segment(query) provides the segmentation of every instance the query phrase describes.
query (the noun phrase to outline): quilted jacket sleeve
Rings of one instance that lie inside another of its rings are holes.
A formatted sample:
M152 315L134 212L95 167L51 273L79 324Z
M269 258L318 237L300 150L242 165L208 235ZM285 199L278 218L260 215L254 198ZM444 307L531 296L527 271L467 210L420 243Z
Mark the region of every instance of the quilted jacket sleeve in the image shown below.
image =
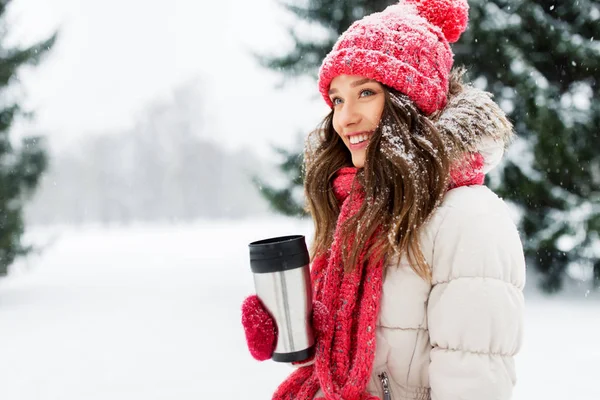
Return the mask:
M428 324L432 348L429 372L432 400L499 400L510 399L516 379L513 356L519 351L522 339L524 302L522 291L525 281L525 264L521 242L516 228L504 203L491 192L481 192L488 189L459 188L461 201L447 206L434 241L432 261L433 284L428 303Z

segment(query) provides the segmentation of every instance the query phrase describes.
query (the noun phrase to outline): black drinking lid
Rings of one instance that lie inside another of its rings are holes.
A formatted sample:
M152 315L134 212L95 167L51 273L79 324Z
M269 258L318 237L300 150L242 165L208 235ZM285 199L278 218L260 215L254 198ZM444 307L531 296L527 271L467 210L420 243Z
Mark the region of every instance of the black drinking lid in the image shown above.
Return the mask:
M305 241L305 237L301 235L276 237L253 242L249 244L250 260L253 272L258 273L263 273L281 271L300 267L309 263L309 256Z

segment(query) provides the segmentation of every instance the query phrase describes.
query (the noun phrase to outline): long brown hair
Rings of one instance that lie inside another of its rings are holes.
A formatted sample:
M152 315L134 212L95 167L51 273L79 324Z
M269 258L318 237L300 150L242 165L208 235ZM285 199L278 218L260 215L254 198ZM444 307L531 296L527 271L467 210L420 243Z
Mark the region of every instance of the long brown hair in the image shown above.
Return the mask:
M435 118L429 118L416 108L408 97L392 89L384 87L385 103L380 123L373 134L367 149L364 167L358 172L357 178L364 189L366 198L358 212L341 227L342 243L347 246L343 254L344 269L348 272L353 270L367 242L371 243L365 257L372 257L376 262L385 256L407 254L410 265L419 276L426 280L431 280L431 273L419 245L419 232L429 216L442 199L448 187L450 166L456 147L442 135L435 125ZM333 111L324 118L319 128L310 134L306 143L304 171L307 208L314 220L315 234L311 252L313 257L327 252L332 243L340 209L332 188L332 181L336 173L341 167L352 166L351 154L333 128ZM450 94L460 89L461 72L452 76Z

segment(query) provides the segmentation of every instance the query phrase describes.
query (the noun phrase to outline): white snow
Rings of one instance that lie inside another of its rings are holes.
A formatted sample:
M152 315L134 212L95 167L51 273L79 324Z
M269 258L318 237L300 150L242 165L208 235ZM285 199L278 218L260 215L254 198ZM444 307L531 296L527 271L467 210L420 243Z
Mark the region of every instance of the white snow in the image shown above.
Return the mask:
M243 298L254 291L247 258L247 242L267 237L300 233L310 238L310 225L306 222L281 218L257 221L200 222L193 225L141 225L132 227L36 228L28 236L35 243L48 244L43 253L16 264L11 275L0 281L0 400L78 400L239 399L260 400L269 399L275 387L292 371L290 367L269 361L260 363L253 360L246 350L239 310ZM581 400L600 399L597 373L600 362L600 300L594 296L578 299L564 296L546 300L534 290L527 294L526 336L522 352L517 358L518 380L514 400L575 398Z

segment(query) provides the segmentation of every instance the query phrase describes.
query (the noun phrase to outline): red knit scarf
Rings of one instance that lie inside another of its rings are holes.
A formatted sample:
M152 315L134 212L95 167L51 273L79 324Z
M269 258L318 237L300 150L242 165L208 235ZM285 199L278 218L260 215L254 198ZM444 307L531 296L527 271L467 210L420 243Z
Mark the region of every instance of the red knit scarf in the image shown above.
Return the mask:
M299 368L288 377L279 387L273 396L273 400L312 400L320 387L323 391L327 400L379 400L365 390L371 375L376 343L375 335L383 281L383 260L376 263L363 259L369 244L360 256L356 267L352 273L344 273L342 258L341 227L345 221L359 210L364 200L364 193L355 180L357 168L343 168L337 172L333 185L334 192L341 206L333 242L329 252L314 259L312 264L311 273L315 299L323 303L331 311L329 326L318 340L314 364ZM354 238L349 237L350 244Z
M376 263L369 259L365 260L365 254L371 244L372 238L367 243L352 273L345 273L342 261L342 247L341 228L346 220L359 210L365 198L364 192L355 179L357 168L341 168L336 174L333 184L334 193L341 204L332 246L327 254L316 257L312 262L311 277L315 299L323 303L330 312L328 327L318 340L314 364L298 368L279 386L274 395L272 400L313 400L320 387L326 396L316 400L380 400L376 397L365 391L371 376L376 345L375 335L383 284L384 260ZM465 156L465 163L451 171L451 181L449 190L461 186L483 184L483 157L478 153ZM352 244L353 237L346 239Z

